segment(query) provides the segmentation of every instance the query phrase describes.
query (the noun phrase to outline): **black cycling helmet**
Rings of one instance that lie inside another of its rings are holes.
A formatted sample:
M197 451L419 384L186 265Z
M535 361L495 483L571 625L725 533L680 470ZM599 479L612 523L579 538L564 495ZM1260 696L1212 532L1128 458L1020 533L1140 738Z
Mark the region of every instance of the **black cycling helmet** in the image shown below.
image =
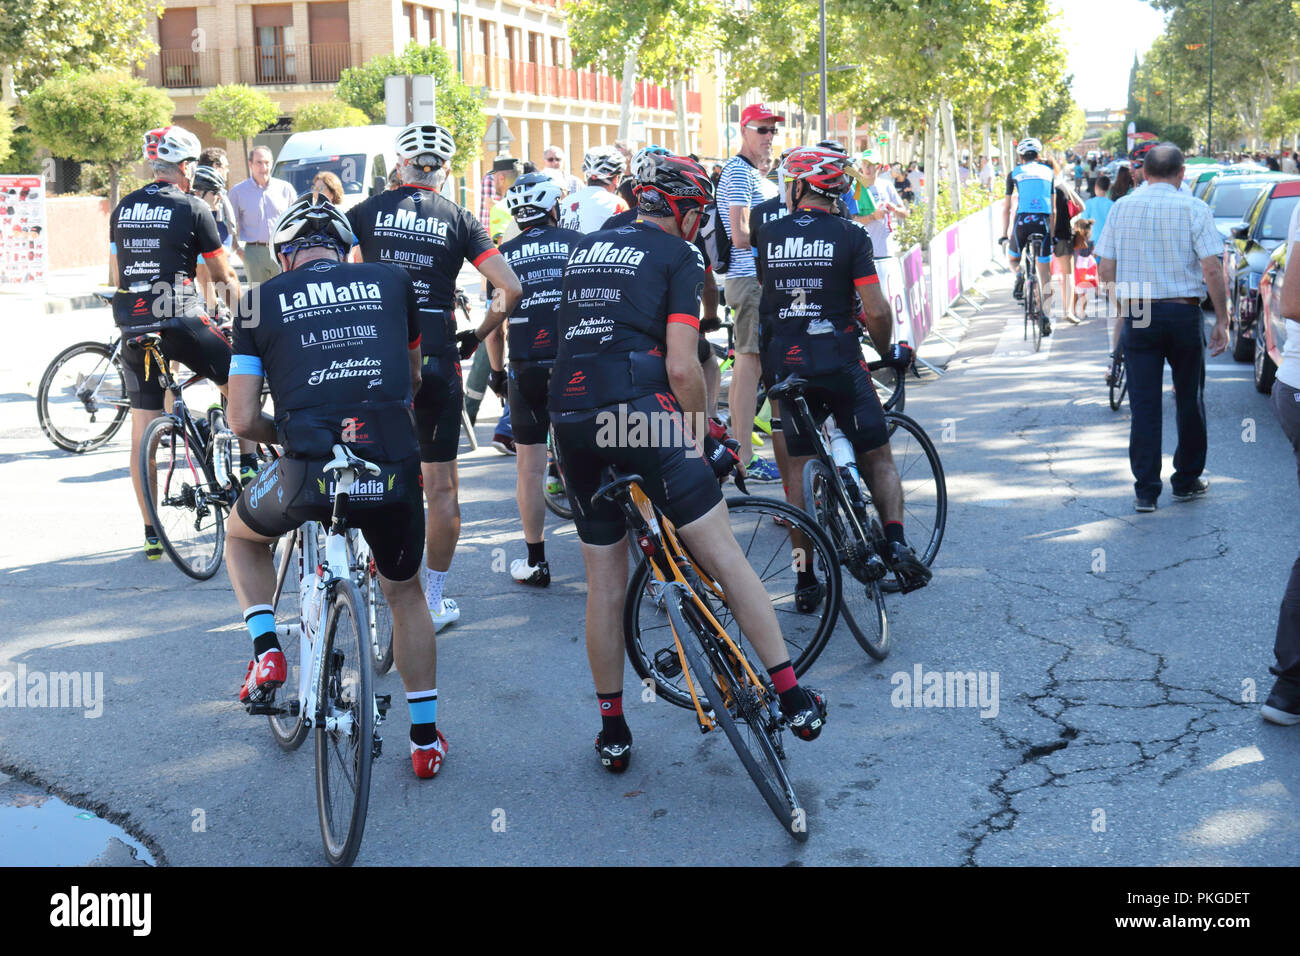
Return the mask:
M196 168L192 181L192 189L197 192L223 192L226 188L226 181L221 172L212 166L204 165Z
M317 246L334 246L341 255L346 255L357 241L346 218L323 196L314 202L312 194L304 194L287 208L275 225L271 238L272 245L276 254L288 253Z

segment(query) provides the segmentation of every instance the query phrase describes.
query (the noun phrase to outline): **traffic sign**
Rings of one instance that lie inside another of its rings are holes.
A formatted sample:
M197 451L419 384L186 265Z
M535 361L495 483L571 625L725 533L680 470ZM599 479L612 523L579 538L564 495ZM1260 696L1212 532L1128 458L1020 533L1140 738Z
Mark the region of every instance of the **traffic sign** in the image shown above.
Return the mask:
M486 144L495 144L497 153L501 152L503 148L513 142L515 138L502 116L498 114L488 125L483 141Z

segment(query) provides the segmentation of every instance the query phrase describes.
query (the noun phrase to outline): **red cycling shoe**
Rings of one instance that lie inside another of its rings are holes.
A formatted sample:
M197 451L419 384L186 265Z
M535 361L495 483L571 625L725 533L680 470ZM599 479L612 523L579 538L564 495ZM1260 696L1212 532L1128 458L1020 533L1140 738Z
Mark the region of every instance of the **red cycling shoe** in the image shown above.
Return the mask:
M239 692L239 703L244 704L253 704L264 703L272 698L274 690L283 684L287 677L287 662L282 650L272 650L264 654L260 662L250 661L244 683Z
M446 756L448 747L446 740L441 731L438 729L436 742L431 746L424 748L418 748L412 741L411 746L411 755L413 767L416 776L421 779L430 779L437 775Z

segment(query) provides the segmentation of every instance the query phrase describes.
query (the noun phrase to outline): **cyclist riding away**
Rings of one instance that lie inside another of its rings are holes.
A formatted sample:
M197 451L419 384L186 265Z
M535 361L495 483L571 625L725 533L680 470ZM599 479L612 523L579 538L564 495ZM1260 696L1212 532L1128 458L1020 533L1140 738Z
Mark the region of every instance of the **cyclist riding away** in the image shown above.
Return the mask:
M348 500L348 522L364 534L379 572L380 585L393 615L394 658L405 688L411 719L410 741L414 772L423 779L436 775L446 754L446 740L436 726L436 648L433 625L419 581L423 528L418 449L412 410L412 392L420 389L421 330L415 290L406 272L389 264L344 262L355 240L346 219L328 201L303 197L288 208L274 228L271 241L283 272L264 282L254 305L251 292L244 302L253 320L236 324L228 415L231 426L242 437L283 446L285 454L266 467L238 499L227 524L226 566L254 645L239 700L252 710L272 702L275 690L288 678L286 660L276 636L273 597L276 577L271 550L278 537L307 521L330 522L334 496L322 469L340 443L381 467L379 474L355 486ZM274 421L260 411L262 380L268 382L276 414Z
M819 735L827 712L822 694L798 685L767 592L735 541L718 481L739 463L731 445L721 444L704 426L704 384L697 355L700 294L704 277L703 257L692 243L714 194L704 167L686 157L658 157L638 196L639 218L631 225L586 236L576 245L565 270L559 327L560 344L551 380L551 413L587 571L586 642L603 724L595 745L607 770L623 773L629 765L632 738L622 711L623 646L622 625L628 551L624 515L613 502L592 499L608 466L641 476L643 490L674 524L695 559L723 587L730 608L772 676L784 712L797 736L809 741ZM674 430L668 442L636 440L637 421L651 422L650 433L668 431L655 426L667 417ZM628 423L625 441L610 432L611 415Z
M796 375L808 381L803 394L818 421L829 413L852 444L861 474L866 479L889 545L885 560L908 591L925 585L932 575L905 540L903 487L893 459L884 413L861 349L857 308L860 301L876 352L891 359L896 368L904 371L911 362L911 349L902 343L891 346L892 311L879 286L869 234L860 226L835 214L835 202L851 185L845 168L850 159L837 151L812 147L792 151L783 162L783 175L790 181L793 212L762 227L756 261L762 289L760 310L766 374L771 383ZM797 418L787 415L780 420L790 464L787 494L794 505L804 507L801 477L806 462L814 455L813 436L804 433Z
M1054 176L1052 168L1038 159L1043 147L1036 138L1025 138L1015 147L1020 161L1008 174L1005 188L1008 200L1018 193L1014 232L1008 247L1008 257L1012 268L1017 271L1015 295L1019 300L1023 295L1023 280L1019 272L1020 251L1027 247L1029 238L1037 233L1041 237L1037 265L1042 302L1039 319L1043 336L1051 335L1050 304L1052 295L1051 272L1052 247L1051 242L1055 227ZM1003 210L1001 242L1007 242L1012 204L1008 201Z
M525 295L508 320L509 370L490 372L490 384L496 391L506 391L517 455L517 498L528 555L514 560L509 567L513 580L545 588L550 582L550 569L545 555L543 482L547 467L547 438L550 426L548 387L557 349L557 324L564 266L582 234L557 226L558 206L562 191L559 182L543 173L523 175L507 192L504 201L522 233L500 245L501 253L522 284ZM503 344L490 338L487 343L492 366L503 369Z
M510 313L521 297L521 285L476 217L439 193L456 149L449 130L434 124L413 123L400 130L395 143L404 186L377 194L352 208L347 215L364 261L393 263L408 271L414 284L420 315L424 382L414 401L426 506L426 595L435 625L440 628L460 619L457 602L442 596L460 533L457 458L464 400L461 364ZM458 272L467 260L497 289L481 327L456 334L455 295Z
M116 288L112 303L114 321L123 333L122 361L132 418L130 470L138 505L144 518L145 554L151 561L162 557L162 547L146 513L137 449L147 426L162 414L164 393L157 374L147 375L144 352L131 343L131 330L162 326L163 355L212 380L224 393L231 354L230 343L206 310L201 290L212 283L229 308L239 305L239 281L225 254L209 205L190 193L201 148L198 138L178 125L151 130L143 136L143 156L154 173L155 181L124 196L110 217L109 270Z
M618 183L626 165L624 155L614 146L598 146L588 150L584 157L582 169L588 185L576 191L565 199L560 220L562 226L585 234L599 230L610 216L628 210L628 205L618 193Z

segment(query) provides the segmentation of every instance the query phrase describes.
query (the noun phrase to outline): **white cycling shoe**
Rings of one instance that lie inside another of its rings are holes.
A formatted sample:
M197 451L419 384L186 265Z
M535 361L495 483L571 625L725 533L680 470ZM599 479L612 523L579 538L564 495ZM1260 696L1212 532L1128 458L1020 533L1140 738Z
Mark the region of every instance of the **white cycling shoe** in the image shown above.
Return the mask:
M444 597L441 602L441 607L430 607L431 617L437 631L459 620L460 616L460 611L457 604L454 600Z

